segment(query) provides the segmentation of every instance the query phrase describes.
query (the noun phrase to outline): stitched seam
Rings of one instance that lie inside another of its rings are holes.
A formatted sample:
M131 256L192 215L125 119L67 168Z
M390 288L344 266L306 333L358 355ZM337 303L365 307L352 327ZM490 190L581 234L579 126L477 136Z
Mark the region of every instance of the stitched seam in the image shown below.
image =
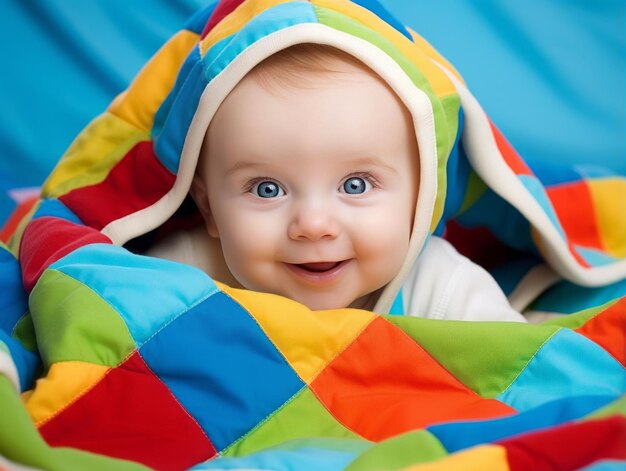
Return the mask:
M315 370L310 383L308 383L303 379L298 371L293 367L284 353L275 343L253 315L239 302L226 291L221 291L246 312L264 334L268 340L270 342L292 370L305 385L313 383L318 374L337 357L346 350L373 320L373 319L366 323L344 347L333 355L330 360Z
M107 366L108 369L102 376L94 382L82 388L70 401L54 412L49 417L40 420L35 423L35 425L38 429L55 418L75 403L104 380L116 367ZM68 360L55 363L58 365L65 363L89 363L78 360ZM99 366L105 366L104 364Z
M42 279L46 272L50 273L55 272L78 283L89 291L94 294L114 311L119 317L130 338L136 346L135 340L133 337L122 315L108 300L103 297L97 292L89 285L71 275L68 274L58 269L54 268L49 268L44 271L40 277L40 281ZM120 362L115 366L119 366ZM82 359L77 361L83 361Z
M158 334L172 323L185 314L214 295L221 291L217 286L205 295L199 298L194 302L190 305L185 307L185 308L164 324L145 340L141 345L142 346L137 346L138 350L142 348Z
M9 335L11 338L15 339L15 337L14 336L18 326L23 319L26 318L29 313L28 307L25 312L18 318L13 326ZM21 340L20 343L22 343Z
M319 397L317 393L311 385L315 380L321 371L329 365L351 345L352 345L365 329L376 319L376 315L360 329L350 341L346 343L343 349L339 350L329 361L316 370L309 385L292 366L284 354L276 345L258 322L245 307L225 291L221 291L226 295L243 309L252 319L266 336L270 342L276 349L286 362L291 369L304 384L304 387L308 388L314 395L327 412L341 425L356 435L366 440L367 439L337 418L333 412L329 410L323 400ZM232 446L237 442L232 442L225 450ZM292 396L292 398L302 390L302 388ZM245 435L237 439L239 440L245 437ZM253 429L246 433L251 433ZM290 398L287 402L291 400Z
M138 350L147 344L150 340L173 322L183 315L203 302L207 299L220 291L220 290L217 286L201 297L194 301L191 305L187 306L148 337L144 342L139 345L133 336L124 318L117 308L113 305L90 286L72 276L57 269L50 269L56 271L67 277L72 279L84 286L109 306L112 310L118 314L130 337ZM129 357L127 356L122 362ZM116 365L119 366L121 362Z
M195 417L190 414L190 413L182 404L164 381L153 371L139 352L137 352L139 358L146 368L160 384L164 386L167 391L174 400L189 418L196 424L198 428L212 446L216 453L217 453L216 447L212 440L211 440L197 421Z
M558 333L563 329L560 328L554 332L547 338L544 341L535 351L525 364L515 376L511 381L498 395L499 396L505 393L525 370L532 361L537 355L542 348Z
M340 419L336 416L334 412L330 410L326 404L318 394L313 388L309 388L309 389L317 399L321 405L329 414L333 419L346 429L361 438L371 443L372 441L356 431L351 427L346 424Z
M278 353L283 359L287 365L306 386L306 382L300 375L292 366L285 355L278 347L263 328L254 316L250 312L247 308L244 307L241 303L231 296L231 294L223 290L222 293L226 295L229 299L242 309L256 325L259 329L265 336Z
M423 353L444 370L445 373L450 377L457 383L461 385L474 395L482 399L486 400L490 399L482 396L470 387L464 383L458 378L440 362L416 340L406 333L403 329L396 325L391 322L384 319L388 323L401 332L401 334L407 338L417 346ZM456 322L462 322L461 320Z
M88 285L72 276L57 269L49 269L75 281L85 287L103 301L115 312L119 315L122 322L135 346L132 350L115 365L101 365L110 368L99 380L86 387L81 391L69 402L65 406L54 412L51 416L36 423L37 427L42 426L57 416L74 403L103 380L110 372L125 362L136 352L138 353L140 348L133 337L124 319L116 308ZM217 288L180 313L173 319L163 326L145 341L141 346L143 346L159 332L173 321L198 304L217 292L220 288ZM90 363L83 360L65 360L67 361L55 362L58 364L68 362L77 362Z
M311 384L312 384L320 373L333 362L338 357L346 351L361 335L367 327L372 324L372 322L379 316L375 315L359 329L351 340L349 340L343 348L339 350L332 356L328 362L327 362L316 371L312 377Z
M262 426L274 416L282 410L296 398L303 390L309 387L304 383L303 387L298 390L282 404L279 408L275 409L258 422L254 427L246 432L238 438L237 438L224 448L220 453L220 455L227 452L228 450L236 445Z

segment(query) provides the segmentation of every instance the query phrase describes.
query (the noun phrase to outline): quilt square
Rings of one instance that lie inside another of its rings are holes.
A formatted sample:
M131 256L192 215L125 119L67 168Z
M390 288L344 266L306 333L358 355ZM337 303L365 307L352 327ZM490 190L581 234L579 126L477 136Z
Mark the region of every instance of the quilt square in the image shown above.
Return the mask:
M139 350L150 367L170 389L181 403L193 416L220 451L245 434L281 406L305 385L270 341L253 318L234 300L222 292L218 292L180 316L158 333Z
M483 398L463 384L437 362L418 344L399 328L382 318L378 318L371 323L356 340L321 373L311 385L311 389L334 416L343 424L356 433L370 440L379 441L407 431L425 427L432 424L455 420L501 417L515 412L510 407L496 400Z
M160 469L184 469L198 462L209 459L216 454L215 448L200 428L166 388L147 367L139 354L135 353L108 374L94 387L52 419L41 426L39 430L44 439L52 446L72 447L119 458L135 461Z

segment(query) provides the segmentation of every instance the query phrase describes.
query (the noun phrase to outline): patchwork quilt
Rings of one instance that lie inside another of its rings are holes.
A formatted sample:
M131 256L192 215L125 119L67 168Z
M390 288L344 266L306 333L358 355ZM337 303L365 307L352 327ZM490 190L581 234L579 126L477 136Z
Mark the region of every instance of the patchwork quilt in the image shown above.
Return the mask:
M519 156L485 114L456 71L423 40L372 1L330 1L226 0L210 3L156 54L126 91L78 136L46 183L39 198L22 207L3 229L0 250L0 469L169 469L480 470L624 469L626 461L626 178L596 155L586 167L538 162ZM528 314L552 314L550 319L537 324L443 321L349 309L314 311L283 297L232 288L190 266L142 255L143 249L165 233L185 227L193 217L185 203L194 126L200 118L183 105L201 100L249 47L320 29L331 38L348 34L388 52L428 97L435 130L434 169L439 179L430 232L446 237L461 251L490 270L505 292Z

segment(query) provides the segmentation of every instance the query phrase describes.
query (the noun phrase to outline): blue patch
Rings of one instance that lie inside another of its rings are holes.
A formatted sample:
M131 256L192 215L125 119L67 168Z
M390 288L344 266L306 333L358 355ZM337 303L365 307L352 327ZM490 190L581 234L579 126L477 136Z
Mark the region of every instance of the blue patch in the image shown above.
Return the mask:
M19 319L28 311L27 296L22 283L21 270L19 264L13 255L7 250L0 246L0 294L0 329L11 335Z
M206 24L213 13L216 7L219 2L218 0L213 0L210 4L198 11L188 19L183 28L199 35L203 32L203 31Z
M33 217L33 219L44 217L53 217L65 220L82 226L84 224L79 217L60 201L56 199L44 199L39 205Z
M381 4L375 0L352 0L352 3L362 6L373 13L406 37L413 43L413 38L402 23L401 23Z
M557 216L544 188L541 184L538 179L532 176L524 175L518 175L519 179L531 195L539 204L564 241L567 241L564 231L559 221Z
M154 144L155 153L164 166L173 173L177 173L183 146L191 123L196 111L201 96L207 84L204 75L203 65L200 56L198 47L195 47L184 62L173 89L161 105L155 116L153 127L151 134Z
M197 465L190 469L194 471L217 469L226 470L272 470L276 471L309 470L315 471L319 470L334 471L344 470L352 461L372 447L374 444L365 440L353 439L311 438L288 440L267 449L242 457L219 457Z
M291 2L277 5L264 11L252 19L240 30L234 34L222 40L218 48L213 47L208 50L204 59L206 66L206 78L209 82L222 72L241 52L259 40L271 34L292 26L308 23L318 23L313 6L308 2Z
M569 314L593 307L601 306L608 302L626 295L626 279L609 285L598 287L583 287L567 281L562 281L551 287L536 300L530 307L534 310Z
M153 372L161 379L196 420L218 450L223 450L275 411L305 386L290 366L267 337L255 320L235 301L220 291L208 298L179 317L158 333L140 349L140 353Z
M404 310L403 296L402 289L401 289L396 296L390 309L388 314L393 315L403 315L405 311Z
M607 459L594 462L590 465L580 469L580 471L624 471L626 468L626 460Z
M213 280L200 270L183 264L155 258L135 255L122 248L108 244L91 244L80 248L51 265L50 269L55 269L85 284L116 310L127 326L138 348L158 330L197 303L218 290Z
M434 235L442 236L447 222L455 216L459 211L465 198L471 169L465 152L460 140L461 131L464 125L464 114L462 109L459 109L458 120L458 130L456 138L446 164L446 177L447 175L445 202L442 217L434 231Z
M605 350L589 339L568 329L561 329L542 346L531 361L510 386L501 394L496 399L509 405L519 411L525 411L563 397L595 395L616 397L626 392L626 371L623 366Z
M574 167L575 171L581 175L585 179L589 180L609 178L624 178L624 174L619 174L611 169L601 165L584 165L575 165Z
M617 399L615 396L580 396L556 400L516 415L492 420L460 422L432 426L427 428L442 444L447 451L451 453L480 444L493 442L519 434L525 433L579 419Z
M10 336L2 330L0 330L0 342L5 344L8 349L14 364L17 369L21 391L26 391L32 389L37 378L41 373L41 360L37 354L29 351L18 341Z
M572 166L565 165L561 162L541 161L532 161L532 170L543 185L548 186L570 183L580 182L582 179L580 173L575 170Z
M611 256L602 251L581 246L573 244L574 249L590 266L595 267L607 265L611 265L617 261L617 259Z

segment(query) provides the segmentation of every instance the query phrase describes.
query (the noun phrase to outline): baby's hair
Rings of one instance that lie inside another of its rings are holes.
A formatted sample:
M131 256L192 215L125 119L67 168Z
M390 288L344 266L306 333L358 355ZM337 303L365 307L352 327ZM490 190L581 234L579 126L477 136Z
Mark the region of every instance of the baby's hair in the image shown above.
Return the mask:
M317 79L321 76L342 74L346 72L345 63L357 67L369 73L373 73L365 64L353 56L341 50L331 46L312 43L302 43L284 49L270 56L255 66L249 73L257 82L266 88L272 89L287 85L292 87L307 88L315 84L317 80L309 80L310 76Z

